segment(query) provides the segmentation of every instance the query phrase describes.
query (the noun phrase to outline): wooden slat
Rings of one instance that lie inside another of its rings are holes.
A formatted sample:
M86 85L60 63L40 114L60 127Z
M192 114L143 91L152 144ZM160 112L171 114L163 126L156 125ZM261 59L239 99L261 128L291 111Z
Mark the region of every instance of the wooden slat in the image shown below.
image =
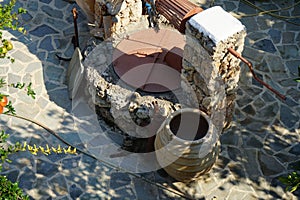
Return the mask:
M196 11L198 12L202 11L202 9L188 0L156 0L155 4L157 11L161 14L173 24L175 28L179 30L180 32L184 33L185 29L185 22L186 24L187 19L191 17L191 14L196 14L195 10Z

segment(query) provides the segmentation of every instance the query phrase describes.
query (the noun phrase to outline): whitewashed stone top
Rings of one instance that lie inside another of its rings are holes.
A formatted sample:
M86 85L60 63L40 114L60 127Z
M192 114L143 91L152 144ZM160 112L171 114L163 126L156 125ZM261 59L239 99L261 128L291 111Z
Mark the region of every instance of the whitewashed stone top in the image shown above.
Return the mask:
M226 40L226 39L234 34L246 29L245 28L244 25L237 19L233 17L230 13L227 12L219 6L215 6L215 7L210 8L203 11L197 14L190 19L189 22L192 26L201 32L206 36L213 40L213 41L216 45L218 42Z

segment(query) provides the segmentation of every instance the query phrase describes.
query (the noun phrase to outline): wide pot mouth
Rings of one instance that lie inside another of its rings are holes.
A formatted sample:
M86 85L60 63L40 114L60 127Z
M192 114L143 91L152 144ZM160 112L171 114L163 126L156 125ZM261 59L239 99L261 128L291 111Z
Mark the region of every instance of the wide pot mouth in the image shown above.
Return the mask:
M166 128L170 134L178 140L193 142L199 141L200 140L206 137L210 137L206 135L210 132L211 126L211 122L209 118L203 111L196 109L188 108L184 108L186 109L181 109L176 111L170 115L168 119L166 121Z

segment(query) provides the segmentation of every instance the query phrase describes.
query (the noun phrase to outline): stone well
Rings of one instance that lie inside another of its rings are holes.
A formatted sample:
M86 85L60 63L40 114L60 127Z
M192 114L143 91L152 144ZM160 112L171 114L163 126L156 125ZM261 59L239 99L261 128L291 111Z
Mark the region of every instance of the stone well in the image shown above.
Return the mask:
M117 1L112 1L96 0L94 8L95 10L95 22L100 31L106 29L102 23L106 14L100 9L99 11L100 6L106 5L112 15L112 22L110 28L110 39L98 44L85 59L84 63L86 79L88 83L88 90L99 113L105 120L118 126L122 131L131 136L139 138L150 138L154 136L164 119L173 112L181 108L188 107L198 108L206 112L211 119L213 123L218 129L220 134L225 126L226 127L231 123L240 71L240 60L231 55L227 49L232 47L239 53L243 52L244 39L246 34L244 26L236 19L220 7L213 7L193 16L186 24L185 39L185 43L182 58L181 83L181 87L177 90L159 94L145 93L127 85L114 73L113 66L113 54L120 40L130 36L129 32L122 38L119 34L126 32L127 27L135 27L130 29L133 32L146 29L147 24L141 23L142 13L141 1L137 0ZM108 37L107 33L104 38Z

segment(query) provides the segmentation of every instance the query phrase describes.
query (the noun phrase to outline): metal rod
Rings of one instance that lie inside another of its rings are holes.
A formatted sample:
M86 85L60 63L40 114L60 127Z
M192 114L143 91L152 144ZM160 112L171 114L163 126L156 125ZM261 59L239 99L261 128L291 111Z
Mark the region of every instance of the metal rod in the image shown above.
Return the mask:
M243 62L249 67L250 71L252 74L255 80L259 81L258 82L266 87L275 94L283 100L286 100L286 96L285 96L281 94L269 85L257 77L254 71L252 63L245 58L243 57L237 52L232 48L228 48L228 51L233 55L239 59Z
M77 22L78 14L76 9L75 6L72 10L73 17L74 23L74 29L75 33L74 40L74 49L77 47L79 47L79 42L78 29Z

